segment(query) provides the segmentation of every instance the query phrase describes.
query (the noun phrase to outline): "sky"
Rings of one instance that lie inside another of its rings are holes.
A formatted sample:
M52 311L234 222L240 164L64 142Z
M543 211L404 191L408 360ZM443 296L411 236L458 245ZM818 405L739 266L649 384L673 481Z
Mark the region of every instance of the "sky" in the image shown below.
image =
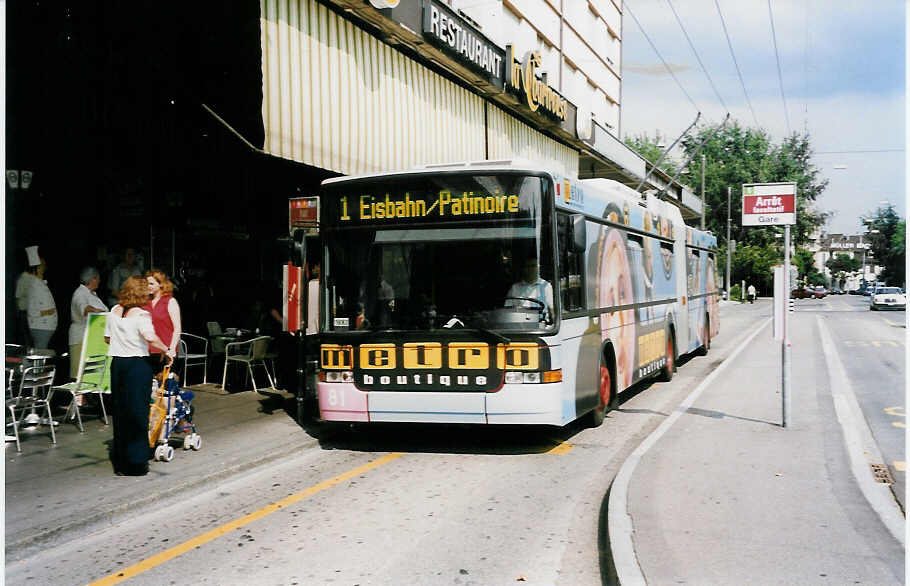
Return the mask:
M623 137L659 133L668 146L687 128L700 110L710 124L721 123L727 111L743 126L766 129L775 145L790 132L808 132L820 179L829 179L829 185L817 201L817 208L834 213L824 230L829 233L858 233L861 229L860 217L888 201L906 218L907 197L906 168L906 0L769 0L774 26L772 31L768 0L624 0L621 130ZM743 80L739 77L728 43L728 36Z

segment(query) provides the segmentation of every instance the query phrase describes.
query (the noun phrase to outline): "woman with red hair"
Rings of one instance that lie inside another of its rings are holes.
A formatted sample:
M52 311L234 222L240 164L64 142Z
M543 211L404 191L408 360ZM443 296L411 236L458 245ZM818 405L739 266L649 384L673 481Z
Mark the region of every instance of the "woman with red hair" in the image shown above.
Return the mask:
M145 475L148 471L149 448L148 444L149 400L153 374L147 360L150 346L172 361L174 354L156 335L148 312L143 309L148 299L148 283L140 277L130 277L118 293L118 303L109 313L105 327L105 340L111 346L108 353L111 357L111 390L113 425L113 439L111 457L115 472L119 475Z
M164 272L154 269L146 272L146 278L148 283L149 299L144 309L150 313L152 321L156 334L173 354L176 355L181 333L181 318L179 304L173 296L173 285ZM150 360L153 369L156 373L162 371L165 361L165 356L162 351L150 345Z

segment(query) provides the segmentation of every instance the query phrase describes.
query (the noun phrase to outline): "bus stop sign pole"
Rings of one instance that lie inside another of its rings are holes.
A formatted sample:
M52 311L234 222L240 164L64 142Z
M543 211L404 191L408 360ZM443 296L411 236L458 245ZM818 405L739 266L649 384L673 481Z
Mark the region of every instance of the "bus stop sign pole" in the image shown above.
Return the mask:
M788 308L791 291L790 274L790 226L796 224L796 190L797 186L795 182L781 182L783 183L743 184L742 226L784 226L784 246L783 291L775 301L779 303L778 311L782 312L781 327L781 377L782 427L786 428L790 425L791 405L790 401L791 387L791 347L789 335L789 313Z
M782 379L781 383L782 395L782 427L787 428L790 422L790 405L791 365L791 348L789 334L789 300L791 292L791 286L789 282L790 274L790 224L785 226L784 237L784 289L782 303L782 364Z

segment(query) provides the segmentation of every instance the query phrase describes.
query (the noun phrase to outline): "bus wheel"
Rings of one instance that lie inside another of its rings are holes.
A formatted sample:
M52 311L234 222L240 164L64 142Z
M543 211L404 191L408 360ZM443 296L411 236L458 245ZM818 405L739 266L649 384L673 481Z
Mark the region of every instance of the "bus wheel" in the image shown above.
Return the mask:
M702 346L698 349L698 354L702 356L707 355L710 348L711 343L710 332L710 324L708 316L705 316L704 325L703 338L704 342Z
M666 358L664 367L661 371L660 380L664 382L669 382L672 380L675 369L675 347L672 335L668 331L667 335L666 354Z
M607 411L613 407L615 402L612 391L611 375L608 367L601 365L600 370L598 393L599 401L598 406L589 413L589 427L599 427L603 422Z

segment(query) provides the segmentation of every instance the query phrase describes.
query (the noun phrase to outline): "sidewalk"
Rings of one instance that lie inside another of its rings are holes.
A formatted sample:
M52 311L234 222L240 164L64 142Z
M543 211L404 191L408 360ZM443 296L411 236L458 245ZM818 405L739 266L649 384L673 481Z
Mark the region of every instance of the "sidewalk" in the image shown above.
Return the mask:
M692 404L636 462L625 493L616 490L623 474L618 475L610 495L619 492L631 519L633 556L613 544L614 538L622 543L623 535L614 525L612 502L610 525L614 564L624 585L638 582L643 576L647 584L902 584L904 579L904 550L869 505L852 473L844 435L835 412L825 358L821 350L815 315L791 313L792 368L791 425L781 428L780 341L773 341L771 325L766 326L725 370L707 384Z
M108 455L108 445L112 437L112 427L104 425L100 417L83 415L85 433L80 433L75 423L65 422L56 427L57 445L51 444L48 428L21 432L23 450L17 454L15 442L6 442L5 467L5 540L7 562L74 536L113 525L126 517L140 513L161 500L181 495L217 480L292 454L318 441L295 422L296 405L294 396L286 392L267 389L258 394L251 391L225 394L214 384L194 386L195 423L202 438L201 451L187 451L177 447L172 462L150 462L150 473L143 477L119 477L114 475Z

